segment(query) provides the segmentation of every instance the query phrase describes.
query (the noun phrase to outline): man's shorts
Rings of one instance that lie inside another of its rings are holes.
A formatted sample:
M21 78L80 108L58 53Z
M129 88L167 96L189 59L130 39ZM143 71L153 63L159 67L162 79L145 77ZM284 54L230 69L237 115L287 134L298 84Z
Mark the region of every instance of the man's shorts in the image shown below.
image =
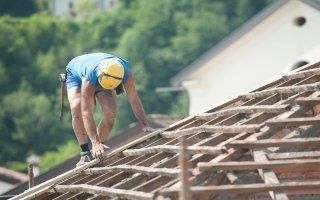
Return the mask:
M81 88L82 80L75 76L74 76L72 68L69 67L71 66L67 66L66 69L66 82L67 90L68 90L75 87L80 88ZM101 87L102 86L99 86L95 87L95 93L97 93L104 90L106 90Z
M76 87L80 88L81 86L81 84L82 80L74 76L72 70L68 65L66 68L66 82L67 90L72 89L70 88Z

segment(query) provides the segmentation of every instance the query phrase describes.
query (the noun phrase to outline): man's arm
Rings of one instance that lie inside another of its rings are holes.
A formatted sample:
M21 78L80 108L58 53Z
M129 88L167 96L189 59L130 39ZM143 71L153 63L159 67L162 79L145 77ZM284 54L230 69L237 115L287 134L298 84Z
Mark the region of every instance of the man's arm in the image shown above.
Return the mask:
M135 85L134 79L132 73L131 73L128 78L127 84L126 82L124 85L124 87L126 91L130 104L134 114L143 127L143 131L146 132L152 132L153 130L154 129L150 128L148 123L146 117L141 101L136 90Z
M94 102L94 96L95 90L94 86L92 86L86 78L82 78L81 95L81 109L82 117L85 129L89 138L90 138L92 145L92 152L94 157L102 158L104 151L103 147L98 137L94 120L93 116Z

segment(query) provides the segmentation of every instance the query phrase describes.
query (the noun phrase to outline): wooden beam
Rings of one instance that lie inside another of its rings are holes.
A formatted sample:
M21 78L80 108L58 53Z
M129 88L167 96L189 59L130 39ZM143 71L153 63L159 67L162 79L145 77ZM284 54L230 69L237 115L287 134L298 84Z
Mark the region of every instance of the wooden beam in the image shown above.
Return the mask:
M231 115L245 113L247 114L260 112L271 113L279 113L287 111L291 109L291 106L289 105L253 105L251 106L242 106L230 108L224 110L218 111L211 113L207 113L200 115L195 115L196 119L209 120L219 117L227 115Z
M290 191L295 191L296 193L300 192L300 194L304 194L304 190L315 190L315 191L320 189L320 181L307 181L303 182L291 182L275 184L260 184L262 183L254 184L231 185L209 186L192 186L191 189L192 193L197 194L205 194L203 193L210 194L244 194L253 193L251 194L271 191L283 192ZM159 193L164 196L170 196L174 194L179 192L179 188L167 188L169 189L164 189Z
M204 132L213 133L219 132L224 133L240 133L245 132L252 133L256 132L260 130L261 125L234 125L226 126L204 125L197 127L184 129L173 131L167 131L162 133L162 136L167 138L171 138L196 134Z
M304 105L313 106L313 105L320 104L320 97L299 97L301 98L297 98L294 102L299 105L303 105L304 107Z
M289 73L289 74L283 76L284 79L287 80L301 78L309 77L315 75L319 75L320 73L320 69L318 68L314 69L311 69L297 72L293 73Z
M266 169L258 169L258 172L261 178L264 182L266 184L279 184L280 182L274 171ZM259 162L266 162L267 160L267 158L264 151L260 149L253 149L252 152L252 154L254 161ZM276 200L279 199L284 200L288 200L288 198L286 194L282 191L268 191L269 194L272 200Z
M285 139L287 140L279 139L266 139L255 141L237 140L233 141L226 145L229 147L236 148L246 148L244 149L253 148L259 148L278 147L294 147L292 146L301 147L309 147L320 146L320 138L295 138L293 139Z
M95 186L84 184L80 184L78 185L58 185L54 187L54 190L58 192L58 193L73 192L77 193L79 192L83 192L98 195L111 197L118 198L134 199L143 200L152 200L155 196L152 194L139 191L134 191L119 189L102 187L100 186Z
M123 151L123 154L126 156L134 156L150 154L162 152L177 153L179 153L179 146L169 145L155 145L157 146L145 147L147 148L134 149L130 149ZM188 150L190 153L191 154L199 154L197 153L206 154L217 155L226 151L226 149L225 147L221 147L201 146L190 146L189 145Z
M318 117L308 117L306 118L296 118L278 119L271 119L265 122L266 125L270 127L294 127L306 125L316 125L320 124L320 118Z
M239 98L243 99L247 99L260 97L264 97L269 96L275 94L288 94L304 92L309 91L316 91L320 89L320 83L315 83L311 84L307 84L295 86L282 87L267 89L262 91L252 92L244 95L240 95Z
M178 177L180 171L179 169L163 168L146 167L142 166L126 165L118 165L116 166L101 167L95 168L90 168L83 171L82 173L89 175L94 174L102 174L110 172L124 172L135 173L139 173L152 176L157 175L166 176L176 178L174 177Z
M310 158L319 158L320 156L320 151L309 151L307 152L295 152L277 153L271 153L267 154L268 159L273 160L278 160L293 159Z
M181 170L180 174L181 180L181 191L179 195L179 199L182 200L191 200L192 198L191 192L190 191L189 172L189 164L188 159L189 157L187 147L187 143L185 139L185 137L181 137L180 140L181 145L180 149L179 164Z
M206 162L198 163L198 169L201 171L208 171L229 170L247 170L266 169L270 169L274 170L277 169L298 168L303 168L308 169L308 167L313 167L320 166L320 160L318 159L311 159L307 160L304 159L300 160L293 160L275 161L255 162L251 161L231 162L209 163Z

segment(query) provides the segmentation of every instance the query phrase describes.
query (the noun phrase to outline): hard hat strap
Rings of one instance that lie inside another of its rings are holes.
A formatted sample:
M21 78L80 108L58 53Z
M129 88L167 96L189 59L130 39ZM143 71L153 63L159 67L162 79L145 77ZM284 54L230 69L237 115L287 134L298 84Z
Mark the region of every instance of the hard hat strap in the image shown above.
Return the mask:
M122 78L110 75L103 72L102 73L101 75L103 76L107 76L108 78L108 76L118 80L122 80Z

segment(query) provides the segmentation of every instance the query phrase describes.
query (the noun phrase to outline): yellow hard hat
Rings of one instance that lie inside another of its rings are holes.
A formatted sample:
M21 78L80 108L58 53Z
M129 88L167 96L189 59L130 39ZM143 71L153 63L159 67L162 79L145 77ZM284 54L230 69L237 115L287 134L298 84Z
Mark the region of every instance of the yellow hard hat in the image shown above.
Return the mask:
M121 63L115 60L103 60L99 63L98 70L98 81L101 86L105 89L115 89L121 83L124 76L124 68Z

